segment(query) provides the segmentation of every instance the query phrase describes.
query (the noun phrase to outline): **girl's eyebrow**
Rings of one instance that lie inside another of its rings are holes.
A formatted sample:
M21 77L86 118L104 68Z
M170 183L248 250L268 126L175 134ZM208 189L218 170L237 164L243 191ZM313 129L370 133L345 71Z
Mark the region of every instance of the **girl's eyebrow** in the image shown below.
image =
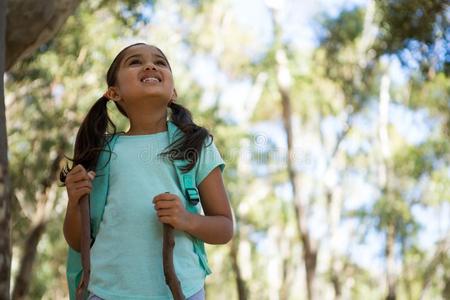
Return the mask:
M130 59L134 57L142 57L142 55L140 54L134 54L130 56L124 60L124 64L126 64L126 62ZM164 60L165 62L166 60L162 55L158 54L154 54L155 56Z
M159 54L155 54L155 56L160 58L164 60L165 62L166 60L166 58Z

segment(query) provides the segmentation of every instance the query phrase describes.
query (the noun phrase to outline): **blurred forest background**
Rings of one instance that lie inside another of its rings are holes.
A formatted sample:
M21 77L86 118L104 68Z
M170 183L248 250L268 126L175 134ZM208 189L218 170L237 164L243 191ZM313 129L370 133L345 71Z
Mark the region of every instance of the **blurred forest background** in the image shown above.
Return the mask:
M292 0L214 0L150 1L128 0L61 1L72 7L57 33L25 55L15 52L6 50L5 99L11 202L12 240L11 285L12 299L67 299L65 264L67 248L62 232L67 199L65 188L59 187L58 172L65 162L64 154L71 157L76 132L88 109L106 89L105 74L112 59L123 46L139 40L157 45L166 53L172 66L180 102L192 111L196 122L210 129L226 162L225 183L235 213L236 231L234 239L226 245L206 245L213 274L207 277L206 293L209 300L248 299L409 299L450 299L450 65L450 13L447 1L423 0L296 1ZM115 110L114 105L109 107L115 121L124 130L127 123ZM27 36L36 26L29 22L22 38L33 41L34 36ZM27 9L25 5L21 11L25 20Z

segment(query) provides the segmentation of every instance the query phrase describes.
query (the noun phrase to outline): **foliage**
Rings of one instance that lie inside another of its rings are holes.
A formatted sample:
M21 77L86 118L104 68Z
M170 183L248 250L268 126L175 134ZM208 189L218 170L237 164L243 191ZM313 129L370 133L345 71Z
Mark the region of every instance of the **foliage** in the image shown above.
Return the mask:
M367 7L345 9L335 16L321 15L317 47L312 51L300 49L282 40L265 45L256 31L242 26L231 1L101 1L84 1L56 37L31 56L17 64L6 76L7 114L10 164L14 195L13 210L14 274L37 207L37 197L56 198L49 215L46 230L38 246L29 299L59 299L67 296L64 267L66 246L61 230L67 201L64 190L58 187L49 167L60 153L71 155L76 131L87 110L106 88L104 80L106 69L117 50L135 40L145 40L162 48L171 60L179 101L192 111L195 121L211 130L216 144L226 162L224 178L236 222L234 245L206 245L214 274L207 278L207 294L214 299L238 299L237 280L242 280L249 292L249 299L277 299L285 287L291 299L304 299L304 264L286 163L286 149L277 76L277 50L281 43L287 55L293 120L295 165L312 234L320 243L317 277L320 285L319 298L332 298L338 273L343 299L378 299L384 297L385 236L388 228L395 227L395 261L399 265L397 293L399 299L418 299L422 290L429 299L442 299L450 287L449 256L437 253L438 241L445 238L448 228L435 229L436 223L449 208L449 102L450 82L445 60L439 53L445 25L445 6L442 1L377 1L372 23L378 26L378 34L371 37L366 20L370 18ZM382 78L387 74L393 80L389 90L391 98L387 128L391 156L383 159L379 134L380 95ZM404 60L408 52L416 54L423 69L406 63L399 72L406 78L397 82L390 72L396 55ZM120 129L126 129L127 122L111 104L109 111ZM385 161L389 181L383 186L380 182L380 167ZM239 83L245 87L240 94L230 93ZM420 212L430 213L435 220L424 220ZM423 237L431 230L434 235L424 244ZM334 216L338 216L335 229L330 219ZM424 114L424 125L415 119ZM246 105L255 98L254 106Z

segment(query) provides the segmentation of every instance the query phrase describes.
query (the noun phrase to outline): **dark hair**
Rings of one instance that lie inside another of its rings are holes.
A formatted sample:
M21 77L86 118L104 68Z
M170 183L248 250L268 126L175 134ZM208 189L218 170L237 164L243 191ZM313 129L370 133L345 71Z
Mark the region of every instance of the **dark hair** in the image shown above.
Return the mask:
M117 133L117 129L115 125L108 115L107 108L108 98L102 95L94 104L88 112L81 124L77 134L74 149L74 159L64 156L69 160L73 162L71 169L67 162L60 173L60 180L64 185L68 173L77 165L80 164L87 170L95 170L101 150L110 152L109 162L112 153L107 138ZM188 109L179 104L171 102L168 106L171 110L170 119L184 134L166 148L168 150L160 154L168 157L171 161L187 159L188 164L182 168L182 171L189 171L194 167L201 152L204 143L207 138L211 136L211 144L213 137L206 128L196 125L193 121L191 113ZM139 45L148 45L144 43L137 43L126 47L120 51L111 64L107 72L106 79L108 87L115 85L118 69L127 49ZM121 114L128 118L127 114L121 106L114 102ZM166 61L171 71L169 62L163 52L157 47L150 45L159 51ZM104 149L106 144L109 150Z

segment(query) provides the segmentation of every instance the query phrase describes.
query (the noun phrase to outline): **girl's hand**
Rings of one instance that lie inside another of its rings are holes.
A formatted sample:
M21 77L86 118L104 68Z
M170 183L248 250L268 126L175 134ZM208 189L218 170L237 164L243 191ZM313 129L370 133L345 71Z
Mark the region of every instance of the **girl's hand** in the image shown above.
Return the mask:
M67 175L65 182L69 200L69 205L73 207L78 206L80 199L85 195L91 192L92 186L91 182L95 177L95 172L91 171L87 172L83 166L79 164L74 167Z
M163 193L154 197L153 200L154 206L158 217L161 222L170 225L174 228L183 231L187 231L190 221L190 213L185 209L177 195L168 193Z

